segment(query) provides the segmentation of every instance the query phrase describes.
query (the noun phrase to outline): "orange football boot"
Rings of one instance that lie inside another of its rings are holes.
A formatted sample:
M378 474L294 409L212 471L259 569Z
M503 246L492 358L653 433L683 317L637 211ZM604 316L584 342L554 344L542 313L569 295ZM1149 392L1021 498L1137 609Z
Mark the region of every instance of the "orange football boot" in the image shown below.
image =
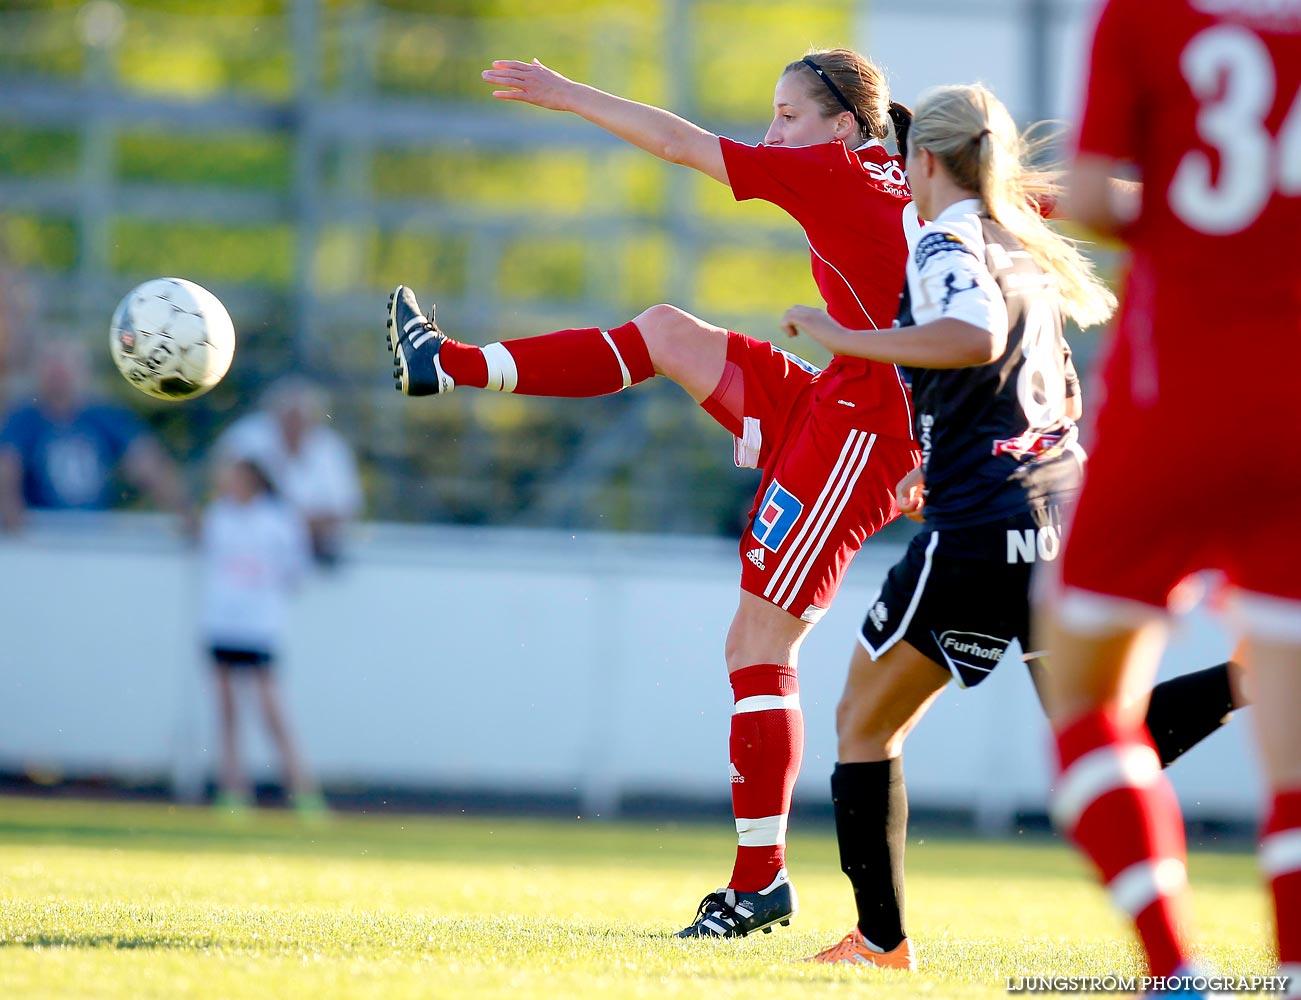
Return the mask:
M918 969L910 941L906 938L891 951L882 953L871 948L856 925L842 940L835 945L805 960L807 961L834 964L866 965L903 971L914 972Z

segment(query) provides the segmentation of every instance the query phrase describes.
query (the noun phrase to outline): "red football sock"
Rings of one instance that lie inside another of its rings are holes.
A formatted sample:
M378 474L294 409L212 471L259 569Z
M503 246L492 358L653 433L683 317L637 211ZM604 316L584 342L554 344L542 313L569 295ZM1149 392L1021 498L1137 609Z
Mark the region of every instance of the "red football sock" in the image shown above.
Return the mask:
M440 360L444 370L458 386L489 388L526 395L576 398L611 394L655 375L646 344L638 327L631 322L607 331L591 328L564 330L538 336L491 344L481 348L449 340L441 347Z
M1301 788L1289 791L1276 793L1262 833L1260 849L1261 866L1270 885L1275 908L1280 974L1291 976L1288 997L1301 996Z
M1115 906L1131 915L1145 950L1152 976L1169 976L1186 963L1189 954L1185 939L1187 896L1184 831L1178 802L1163 772L1147 728L1126 726L1105 710L1097 710L1077 720L1056 733L1060 770L1053 806L1054 819L1093 860Z
M730 750L733 809L738 833L738 846L734 870L728 887L744 893L765 889L784 865L785 834L792 793L802 759L804 733L795 668L787 665L757 664L733 672L730 677L736 703L731 725Z

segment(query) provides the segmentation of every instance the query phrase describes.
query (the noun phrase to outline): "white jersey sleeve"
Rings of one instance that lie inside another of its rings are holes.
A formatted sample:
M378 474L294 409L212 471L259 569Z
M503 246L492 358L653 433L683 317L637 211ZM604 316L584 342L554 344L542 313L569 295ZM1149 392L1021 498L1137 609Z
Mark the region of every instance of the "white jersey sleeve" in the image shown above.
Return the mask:
M986 264L979 220L975 215L928 224L922 229L911 251L907 269L913 318L918 325L946 318L959 320L988 331L997 338L1008 332L1008 317L1005 301Z

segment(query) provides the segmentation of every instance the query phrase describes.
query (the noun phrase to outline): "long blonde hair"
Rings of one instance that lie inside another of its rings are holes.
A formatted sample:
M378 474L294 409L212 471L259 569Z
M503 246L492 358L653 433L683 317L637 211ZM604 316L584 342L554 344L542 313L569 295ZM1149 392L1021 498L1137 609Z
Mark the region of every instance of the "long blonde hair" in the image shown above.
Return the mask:
M1056 232L1045 221L1038 206L1043 198L1058 194L1052 173L1031 170L1027 165L1035 147L1017 129L1005 106L985 87L978 85L939 86L921 95L908 138L914 148L924 148L935 155L957 185L980 196L990 216L1018 239L1042 270L1056 279L1064 312L1083 328L1106 321L1116 309L1116 298L1097 275L1093 263L1083 256L1076 242Z

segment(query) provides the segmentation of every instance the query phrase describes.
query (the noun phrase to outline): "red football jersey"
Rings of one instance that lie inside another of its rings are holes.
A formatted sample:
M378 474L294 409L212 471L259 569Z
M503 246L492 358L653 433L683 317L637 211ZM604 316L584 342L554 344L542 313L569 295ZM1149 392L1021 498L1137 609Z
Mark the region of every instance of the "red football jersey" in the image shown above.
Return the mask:
M1206 319L1246 311L1297 315L1301 299L1301 0L1109 0L1101 11L1094 40L1087 93L1078 142L1079 150L1135 163L1144 185L1141 214L1126 237L1135 253L1131 298L1141 290L1158 310Z
M746 145L722 137L721 146L732 190L736 200L761 199L779 206L803 226L809 244L812 273L831 317L851 329L889 328L893 325L903 284L907 250L904 226L918 224L901 163L875 141L853 152L840 141L801 147ZM837 356L826 369L827 390L851 395L863 428L897 438L913 438L912 415L904 383L895 365Z

